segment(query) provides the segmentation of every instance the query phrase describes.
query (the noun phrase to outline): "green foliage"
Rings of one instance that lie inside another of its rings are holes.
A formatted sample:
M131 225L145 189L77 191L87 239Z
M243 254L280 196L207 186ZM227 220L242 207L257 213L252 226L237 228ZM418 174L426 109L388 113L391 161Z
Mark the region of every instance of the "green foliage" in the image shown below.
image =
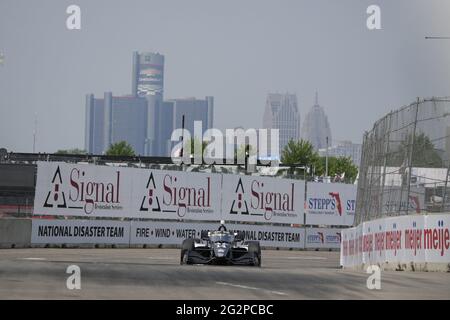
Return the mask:
M131 145L125 141L121 141L116 143L110 145L110 146L106 152L106 155L111 156L132 156L136 155Z
M287 164L294 165L292 164L306 165L310 165L316 163L319 157L317 153L312 145L309 141L303 140L295 141L291 139L288 143L284 148L282 152L281 161L283 164Z
M305 166L314 170L314 172L309 172L309 176L315 175L317 176L321 176L325 175L326 167L326 157L320 157L309 141L301 140L298 141L290 140L282 152L281 162L284 164L301 166ZM328 175L332 177L336 175L340 176L345 172L345 181L353 183L356 178L359 169L353 164L350 157L328 157ZM306 172L301 169L290 169L289 174L306 175Z
M309 167L318 165L319 160L319 156L310 142L302 139L298 141L295 141L291 139L282 151L281 160L282 163L288 165L307 166ZM291 174L305 174L304 169L290 169L289 172Z
M235 159L239 161L240 160L246 161L246 156L251 156L256 155L256 152L252 146L248 144L241 144L235 151Z
M197 156L197 153L201 152L201 156L203 156L203 153L206 148L208 144L208 142L200 140L199 138L195 137L185 141L184 145L183 152L188 153L193 156L195 153Z
M86 150L82 149L74 148L75 149L70 149L64 150L62 149L55 152L55 154L59 154L63 155L68 154L76 155L81 154L87 154Z
M354 165L350 157L328 157L328 176L333 177L337 175L342 176L345 172L344 181L346 182L353 183L357 177L358 171L358 167ZM320 157L319 165L316 168L316 175L325 175L326 168L326 157Z
M423 133L415 135L412 153L412 167L419 167L438 168L444 166L443 161L439 154L436 150L430 138ZM411 135L401 143L399 147L388 155L387 162L387 166L399 167L403 165L409 165L407 160L411 152L410 148L412 140L412 135Z

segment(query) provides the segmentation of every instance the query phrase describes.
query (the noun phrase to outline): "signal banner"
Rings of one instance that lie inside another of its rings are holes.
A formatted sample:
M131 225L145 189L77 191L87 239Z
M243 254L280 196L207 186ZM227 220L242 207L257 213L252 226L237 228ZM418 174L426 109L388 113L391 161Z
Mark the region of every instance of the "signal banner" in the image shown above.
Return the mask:
M70 220L59 220L37 219L32 219L32 224L31 243L34 244L124 244L128 245L130 234L129 222L100 220L80 220L76 219Z
M353 225L356 205L356 186L354 185L337 183L320 183L312 182L307 184L307 197L305 206L306 208L306 224L317 225L333 225L348 226Z
M171 244L180 245L185 238L200 238L202 231L210 231L217 230L220 224L214 223L197 223L165 222L157 221L151 222L147 222L131 221L131 227L130 244ZM243 232L245 236L245 240L253 240L260 241L261 246L272 247L304 248L304 228L282 227L256 225L232 224L225 224L228 230L234 232Z
M341 229L337 228L306 228L305 248L324 249L339 249L341 245Z
M220 190L221 176L217 174L141 169L55 162L38 162L38 170L34 208L34 215L51 215L105 217L153 218L168 219L214 220L220 220Z
M341 259L341 264L345 267L367 264L400 263L409 265L411 263L450 263L450 215L430 215L426 216L416 215L411 215L380 219L364 223L356 227L342 230Z
M133 182L133 190L131 202L131 212L137 213L136 217L154 219L164 219L215 220L219 221L221 218L220 200L221 196L221 178L220 174L182 172L176 171L150 170L137 170Z
M127 216L129 212L128 208L131 195L131 169L127 168L112 167L78 164L71 164L59 162L38 162L37 167L37 177L34 207L34 215L41 215L100 216L118 217Z
M223 218L228 221L245 221L274 223L297 224L303 223L303 214L305 182L300 180L284 179L267 177L224 174L222 177L222 210Z

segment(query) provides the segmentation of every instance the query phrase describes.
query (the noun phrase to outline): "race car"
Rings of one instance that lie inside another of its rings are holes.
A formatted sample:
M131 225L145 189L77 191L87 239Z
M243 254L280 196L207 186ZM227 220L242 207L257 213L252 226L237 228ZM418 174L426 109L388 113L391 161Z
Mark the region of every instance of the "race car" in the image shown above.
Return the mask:
M180 260L180 264L208 264L231 265L240 265L261 266L261 251L259 241L244 241L244 233L233 233L228 231L222 222L217 231L201 231L201 239L193 238L185 239L182 244Z

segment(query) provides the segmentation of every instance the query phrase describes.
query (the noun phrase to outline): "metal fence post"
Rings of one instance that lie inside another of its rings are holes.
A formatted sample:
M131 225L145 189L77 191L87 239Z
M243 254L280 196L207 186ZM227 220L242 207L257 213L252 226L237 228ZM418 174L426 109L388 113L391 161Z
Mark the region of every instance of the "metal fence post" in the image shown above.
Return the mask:
M418 117L418 112L420 100L421 99L417 98L416 108L415 115L415 119L413 127L412 140L412 142L409 155L408 157L409 165L408 171L407 188L406 209L406 215L410 214L409 213L409 206L410 192L411 174L413 162L412 160L414 149L415 138L417 125Z

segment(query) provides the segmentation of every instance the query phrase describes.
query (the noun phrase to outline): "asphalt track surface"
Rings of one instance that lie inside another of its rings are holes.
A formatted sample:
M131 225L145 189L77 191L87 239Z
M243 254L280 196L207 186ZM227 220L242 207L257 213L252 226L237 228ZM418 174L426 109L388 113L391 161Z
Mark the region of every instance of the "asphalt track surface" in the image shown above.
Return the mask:
M381 290L368 290L366 284L368 274L362 271L348 271L339 268L339 252L262 250L262 267L249 267L186 265L179 266L179 249L1 249L0 254L0 299L413 299L450 299L450 273L386 271L381 273ZM81 290L68 290L65 282L69 276L66 272L68 265L78 265L81 270Z

